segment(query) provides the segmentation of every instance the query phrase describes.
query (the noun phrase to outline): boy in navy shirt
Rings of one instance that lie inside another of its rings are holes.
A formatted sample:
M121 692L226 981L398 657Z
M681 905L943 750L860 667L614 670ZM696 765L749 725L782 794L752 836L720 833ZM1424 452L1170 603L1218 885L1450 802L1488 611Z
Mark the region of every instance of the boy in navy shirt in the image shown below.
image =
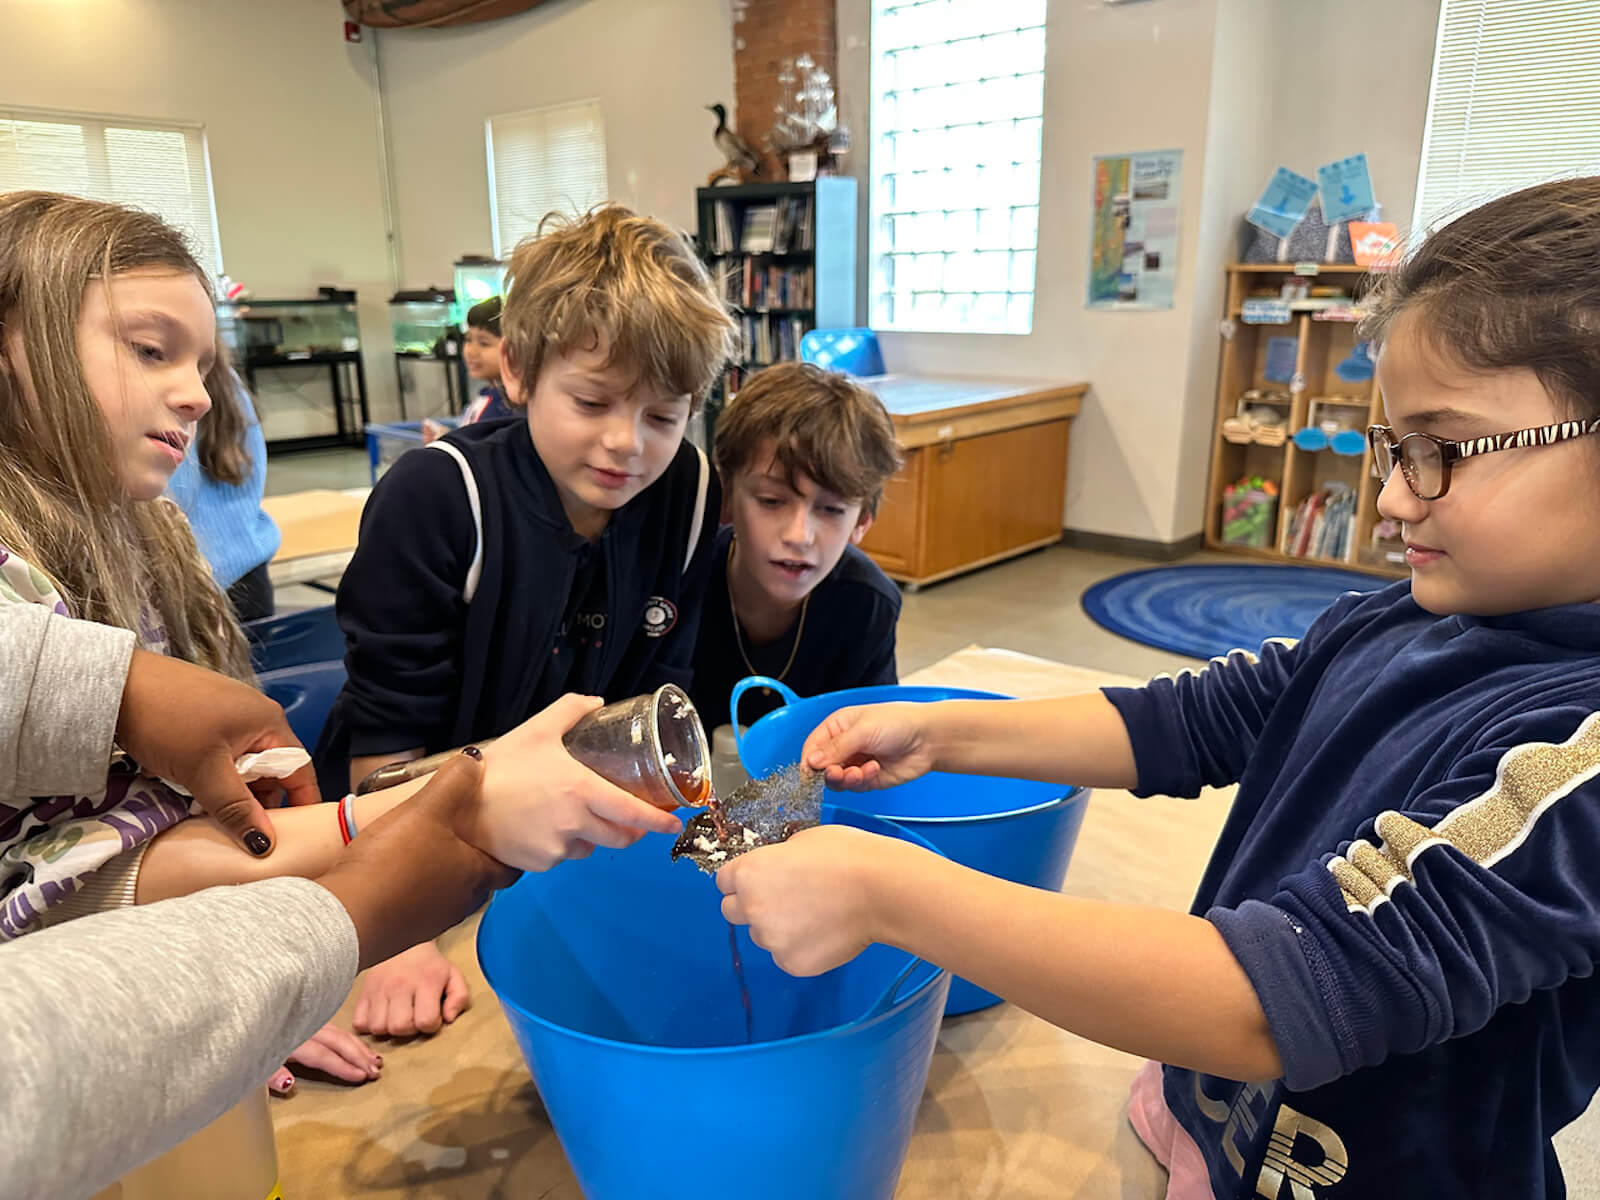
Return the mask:
M896 683L895 632L901 601L898 589L857 546L872 522L885 484L902 463L892 423L880 400L853 380L806 363L782 363L757 374L744 386L717 424L714 454L723 489L723 516L730 524L719 533L694 659L693 698L708 727L729 721L729 697L735 682L751 674L771 675L804 696L845 688ZM774 692L754 690L741 703L740 722L749 723L779 704Z
M710 574L720 490L705 454L683 439L686 423L731 352L733 325L693 250L667 226L613 205L519 245L513 256L501 320L503 373L524 405L526 419L473 423L399 459L377 485L363 515L358 547L340 585L336 611L346 637L348 681L333 706L316 754L323 795L338 796L377 767L500 735L568 692L622 699L670 682L687 686L700 604ZM370 971L354 1016L357 1030L397 1035L436 1030L466 1007L465 981L429 944Z

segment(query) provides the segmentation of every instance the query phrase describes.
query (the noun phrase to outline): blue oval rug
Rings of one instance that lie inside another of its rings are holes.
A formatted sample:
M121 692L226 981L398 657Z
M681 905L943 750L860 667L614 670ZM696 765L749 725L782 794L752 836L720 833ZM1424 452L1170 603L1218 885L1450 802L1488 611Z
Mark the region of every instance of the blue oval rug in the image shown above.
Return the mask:
M1268 637L1302 637L1315 618L1345 591L1376 591L1394 581L1375 576L1326 567L1209 564L1160 567L1130 572L1101 581L1082 593L1082 604L1089 617L1106 629L1143 644L1202 659L1225 655L1235 648L1257 649Z

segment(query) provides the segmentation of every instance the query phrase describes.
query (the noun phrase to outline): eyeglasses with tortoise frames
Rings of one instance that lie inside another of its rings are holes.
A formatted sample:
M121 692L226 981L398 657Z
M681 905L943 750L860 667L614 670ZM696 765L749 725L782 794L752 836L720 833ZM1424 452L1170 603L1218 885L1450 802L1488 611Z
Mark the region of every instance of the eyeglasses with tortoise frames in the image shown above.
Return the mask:
M1600 419L1580 421L1568 421L1454 442L1417 431L1397 440L1391 427L1380 425L1369 426L1367 436L1372 453L1373 471L1380 482L1386 484L1397 464L1414 495L1423 500L1436 500L1448 492L1452 464L1466 458L1516 448L1546 446L1600 432Z

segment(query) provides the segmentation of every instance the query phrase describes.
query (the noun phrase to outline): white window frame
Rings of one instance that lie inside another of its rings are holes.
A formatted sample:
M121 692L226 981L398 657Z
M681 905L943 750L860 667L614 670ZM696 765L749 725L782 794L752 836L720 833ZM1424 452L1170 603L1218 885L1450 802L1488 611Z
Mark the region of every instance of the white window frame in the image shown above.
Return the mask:
M1414 240L1485 201L1551 179L1600 172L1600 6L1588 0L1441 0L1433 70L1411 225Z
M517 242L535 230L538 224L549 211L561 211L571 215L579 215L609 197L609 182L604 113L600 100L595 96L494 115L486 119L484 129L492 238L495 256L502 260L508 260ZM515 122L544 118L561 110L591 109L598 129L598 181L591 181L591 191L582 196L564 195L539 204L543 211L516 219L502 211L496 172L495 122Z
M192 222L176 220L168 213L157 213L187 234L202 266L221 276L224 268L206 126L198 121L160 120L114 114L0 104L0 130L10 120L78 125L85 133L90 170L106 161L105 136L107 129L183 133L189 152L200 165L201 187L190 186L190 193L200 211L201 228L195 229ZM114 192L107 177L104 187L72 193L119 203L138 203ZM0 191L12 190L12 183L0 177ZM73 191L63 183L44 190Z
M1048 0L871 0L871 101L869 163L869 324L878 329L942 333L1027 334L1032 331L1036 283ZM988 142L972 158L948 164L944 170L968 172L974 183L958 208L938 204L931 180L913 180L936 172L923 166L907 170L894 160L894 139L961 129L984 129L987 135L1009 122L1012 159L988 158ZM887 61L892 55L926 53L959 59L959 45L1007 37L1031 49L1036 36L1037 56L1009 74L967 75L898 88L890 87ZM890 119L891 97L935 92L942 87L967 87L966 97L992 100L997 109L977 111L974 120L918 127L912 114ZM963 35L891 44L884 28L890 18L921 9L946 22L946 31L966 29ZM1000 178L998 193L984 176L986 172ZM921 308L916 297L938 297ZM1037 79L1037 106L1031 91Z

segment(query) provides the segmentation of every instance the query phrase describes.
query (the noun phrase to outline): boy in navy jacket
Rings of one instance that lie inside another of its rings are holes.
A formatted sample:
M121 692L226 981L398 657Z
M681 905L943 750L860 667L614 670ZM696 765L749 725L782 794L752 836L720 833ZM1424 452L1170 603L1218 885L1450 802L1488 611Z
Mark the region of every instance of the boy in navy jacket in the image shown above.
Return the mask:
M340 585L336 611L346 636L348 681L334 705L316 754L324 795L339 795L375 768L504 733L567 692L623 698L670 682L688 686L698 613L712 556L721 491L704 454L683 439L686 423L731 352L733 326L703 266L683 239L660 222L608 205L519 246L512 259L502 319L504 375L527 418L467 426L396 462L375 489L363 515L359 545ZM397 1035L436 1030L466 1007L465 983L436 950L425 945L371 971L354 1015L358 1031Z
M751 378L719 420L714 455L723 490L723 516L730 524L719 533L695 652L693 697L707 727L728 723L731 688L746 675L766 675L785 683L801 695L896 682L896 628L901 605L900 591L857 546L873 521L884 487L902 461L892 421L877 397L856 381L805 362L774 365ZM767 689L754 689L741 701L740 722L748 724L775 707L779 698Z

